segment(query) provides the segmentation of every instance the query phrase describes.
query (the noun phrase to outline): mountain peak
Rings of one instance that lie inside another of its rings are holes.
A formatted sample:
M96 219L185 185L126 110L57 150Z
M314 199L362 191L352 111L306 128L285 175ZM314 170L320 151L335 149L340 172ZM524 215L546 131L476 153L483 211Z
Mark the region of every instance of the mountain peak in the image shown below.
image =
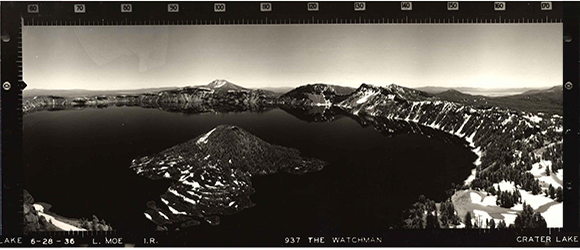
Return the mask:
M246 88L240 86L232 83L224 79L217 79L204 86L205 87L212 89L219 90L226 90L224 91L231 90L246 90Z
M381 100L410 101L414 101L423 100L430 98L430 96L424 92L394 84L390 84L384 87L381 87L365 83L362 83L356 91L349 98L353 101L358 104L367 103L372 99Z
M414 89L408 88L403 86L392 83L388 85L385 88L391 91L398 92L414 91L417 91Z
M234 84L224 79L216 79L214 80L208 84L207 83L207 87L214 88L220 88L225 86L229 84Z
M442 92L442 93L446 93L461 94L466 94L462 92L452 88L447 90Z
M359 87L358 89L360 90L371 89L380 89L380 87L370 84L366 83L362 83Z

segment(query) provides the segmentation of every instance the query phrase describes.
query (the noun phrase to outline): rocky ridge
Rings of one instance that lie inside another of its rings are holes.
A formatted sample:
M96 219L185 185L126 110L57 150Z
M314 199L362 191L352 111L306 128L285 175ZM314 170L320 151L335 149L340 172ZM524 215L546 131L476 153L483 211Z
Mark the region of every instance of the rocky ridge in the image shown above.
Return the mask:
M105 108L111 106L138 106L146 108L158 108L170 111L180 111L192 113L210 112L251 111L259 110L274 104L276 95L272 92L258 89L247 89L223 80L216 80L206 85L191 87L186 87L150 93L146 93L131 95L108 95L88 96L66 97L51 95L45 96L37 96L23 100L23 112L27 113L35 111L48 110L58 110L92 108Z
M300 86L279 97L277 103L283 104L287 106L330 106L340 101L347 95L353 92L354 89L347 87L332 85L317 83L319 84L311 84Z

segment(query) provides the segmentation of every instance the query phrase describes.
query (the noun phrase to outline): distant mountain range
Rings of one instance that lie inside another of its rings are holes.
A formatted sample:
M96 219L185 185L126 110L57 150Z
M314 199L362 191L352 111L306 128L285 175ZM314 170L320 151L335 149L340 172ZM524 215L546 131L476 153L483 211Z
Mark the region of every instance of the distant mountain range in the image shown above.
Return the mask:
M116 90L92 90L74 89L70 90L46 89L26 89L23 93L23 98L28 98L36 96L46 96L50 95L64 97L100 96L123 95L137 95L147 93L154 93L168 91L176 91L186 89L210 89L221 93L231 91L240 91L261 90L265 92L270 92L270 94L274 94L276 92L265 89L251 89L243 87L222 79L217 79L205 85L178 87L170 87L150 88L138 89Z
M454 88L434 86L427 86L423 87L414 88L431 94L436 94L444 92L450 90L454 90L463 93L473 95L479 95L491 97L504 96L521 94L530 91L542 91L546 88L486 88L464 87L454 87Z
M294 89L294 87L263 87L262 89L266 90L271 91L278 94L283 94L288 92Z
M181 88L176 86L174 87L146 88L140 89L110 90L95 90L73 89L69 90L49 89L26 89L23 93L24 98L36 96L49 95L56 95L64 97L91 95L131 95L143 93L149 93L175 89ZM550 88L486 88L458 87L454 88L433 86L428 86L424 87L413 88L430 94L439 94L450 90L454 90L461 93L477 96L482 96L493 97L514 95L521 94L531 94L549 91L554 89L554 87ZM222 79L216 79L208 84L195 86L193 87L204 87L219 90L250 90L243 87ZM263 87L258 89L280 94L285 94L295 89L295 87ZM342 89L346 91L353 91L357 88L320 83L319 84L331 86L336 89Z
M261 106L267 104L326 106L339 103L345 99L352 98L357 89L343 86L325 84L321 83L302 85L283 94L268 90L246 88L223 79L219 79L204 85L188 87L172 87L124 90L99 91L93 90L53 90L33 89L24 91L25 111L37 108L51 107L55 109L65 109L69 106L109 105L130 104L134 106L150 106L154 107L163 106L176 110L190 109L193 103L214 106L218 106L226 104L230 107L221 110L227 110L235 106L234 110L244 110L250 106ZM433 98L466 104L484 108L492 106L520 110L562 113L562 87L558 86L547 89L535 89L521 88L508 91L525 91L517 95L497 96L472 95L463 91L480 92L484 90L476 88L465 88L451 89L440 87L429 87L414 89L392 84L381 88L381 91L397 91L398 95L386 96L400 100L404 99ZM363 83L358 89L363 92L375 86ZM208 109L195 106L201 111ZM374 98L372 95L364 98ZM484 91L491 92L490 88ZM29 100L34 97L34 101ZM278 91L283 89L274 89ZM356 93L361 95L365 93Z
M168 90L179 88L177 87L162 87L160 88L150 88L138 89L116 90L96 90L74 89L67 90L51 89L28 89L28 88L23 91L23 98L28 98L36 96L46 96L51 95L65 97L95 96L108 95L134 95L144 93L150 93Z
M258 111L263 107L272 104L278 95L272 92L258 89L248 89L224 80L213 80L210 84L190 87L134 90L112 91L108 92L88 91L69 91L62 94L58 91L42 91L43 95L25 96L23 106L24 112L39 110L62 110L89 107L105 108L110 105L123 106L138 106L146 108L159 108L170 111L193 113L209 112Z
M433 95L442 99L476 106L477 107L491 107L491 106L524 110L561 113L563 109L563 88L560 86L555 86L551 88L539 90L529 90L521 94L495 97L490 97L479 95L471 95L455 90L449 90L435 94Z

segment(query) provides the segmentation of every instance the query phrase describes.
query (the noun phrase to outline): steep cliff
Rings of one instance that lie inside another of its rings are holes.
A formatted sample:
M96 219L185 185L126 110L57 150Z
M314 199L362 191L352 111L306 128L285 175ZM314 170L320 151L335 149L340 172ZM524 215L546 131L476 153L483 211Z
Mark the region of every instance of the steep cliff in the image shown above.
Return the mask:
M347 95L351 93L354 89L347 87L332 85L322 84L311 84L300 86L281 96L277 101L280 104L291 106L329 106L343 99Z

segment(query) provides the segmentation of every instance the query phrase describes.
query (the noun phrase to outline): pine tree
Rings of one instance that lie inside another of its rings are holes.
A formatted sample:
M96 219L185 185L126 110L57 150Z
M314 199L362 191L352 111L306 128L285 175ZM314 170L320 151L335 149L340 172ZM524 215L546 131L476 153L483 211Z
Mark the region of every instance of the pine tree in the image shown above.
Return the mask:
M537 212L533 214L532 220L530 226L532 228L547 228L547 224L545 220L541 215L541 214Z
M514 222L514 227L519 229L528 228L546 228L547 226L545 219L542 217L540 213L534 213L533 208L529 205L525 203L524 202L523 212L519 213Z
M498 224L498 229L503 229L507 228L506 224L504 220L501 220Z
M556 197L556 192L553 186L551 185L553 184L550 184L548 190L549 190L549 194L551 199L555 199Z
M558 202L562 202L563 200L563 191L562 187L558 187L556 191L556 199Z
M465 221L464 219L465 227L465 228L470 229L473 227L472 222L472 217L470 212L467 212L465 216Z
M494 219L492 218L489 222L488 224L490 229L495 229L496 226L495 223Z
M425 203L426 208L424 209L429 213L437 210L436 203L432 200L427 199Z
M531 190L533 195L536 195L540 193L541 192L541 188L538 181L537 180L533 180L531 186L532 184L532 190Z
M523 211L517 215L516 220L515 218L514 224L515 228L525 228L529 222L533 214L533 209L528 205L524 201L523 207Z
M419 203L424 204L426 203L426 199L424 195L420 195L418 201Z
M441 226L445 228L446 228L452 225L458 225L460 220L458 216L456 215L454 206L450 199L448 199L440 204L440 209L439 207L440 212L439 216L441 221Z
M438 219L437 213L435 210L433 213L429 211L426 217L426 229L439 229L440 227Z
M422 229L424 228L423 221L422 217L419 216L415 216L414 218L413 216L411 228L414 229Z

